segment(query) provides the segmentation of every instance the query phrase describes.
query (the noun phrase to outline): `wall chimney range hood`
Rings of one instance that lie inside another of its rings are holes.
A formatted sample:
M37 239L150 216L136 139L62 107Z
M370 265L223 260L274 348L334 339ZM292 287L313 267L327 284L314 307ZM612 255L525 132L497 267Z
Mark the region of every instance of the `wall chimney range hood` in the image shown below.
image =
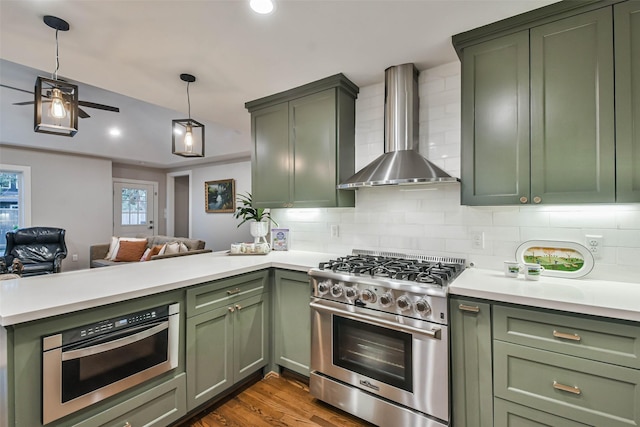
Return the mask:
M356 189L361 187L391 185L421 184L459 182L458 178L451 176L419 154L414 148L418 141L418 111L419 107L418 88L418 71L414 65L409 63L390 67L385 70L385 107L384 111L385 153L355 174L337 186L338 189Z

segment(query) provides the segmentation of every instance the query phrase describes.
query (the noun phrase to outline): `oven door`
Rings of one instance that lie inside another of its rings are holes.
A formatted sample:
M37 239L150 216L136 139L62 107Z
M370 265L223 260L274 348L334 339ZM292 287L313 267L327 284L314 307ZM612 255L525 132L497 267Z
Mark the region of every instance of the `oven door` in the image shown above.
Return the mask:
M43 425L93 404L177 367L178 361L178 349L179 315L173 314L164 319L87 340L72 346L54 348L43 352ZM46 337L43 341L46 350L47 343L61 341L61 334Z
M321 299L314 298L311 303L312 320L311 371L343 382L360 389L445 421L449 420L448 341L448 331L446 326Z

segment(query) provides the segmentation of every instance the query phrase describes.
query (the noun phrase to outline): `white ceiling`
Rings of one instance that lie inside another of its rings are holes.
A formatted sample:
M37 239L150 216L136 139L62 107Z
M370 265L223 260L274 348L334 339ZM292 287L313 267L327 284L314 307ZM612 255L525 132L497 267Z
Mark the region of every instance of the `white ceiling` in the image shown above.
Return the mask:
M55 15L69 22L71 31L59 33L60 59L59 76L80 83L80 99L120 107L121 113L85 109L92 117L80 121L78 134L72 138L33 133L33 107L14 106L10 104L29 100L31 95L0 87L0 143L49 148L55 150L99 155L121 161L161 167L176 167L204 161L186 159L171 154L171 119L187 117L186 84L179 79L179 73L193 73L198 80L190 86L192 117L206 124L207 162L248 155L250 144L250 120L243 103L341 72L361 87L383 81L385 67L412 61L421 70L457 60L450 39L452 35L555 2L548 0L276 0L276 11L269 15L256 15L244 0L0 0L0 83L32 90L36 75L49 76L55 67L55 31L42 22L43 15ZM109 137L106 130L113 126L121 127L123 134L118 138Z

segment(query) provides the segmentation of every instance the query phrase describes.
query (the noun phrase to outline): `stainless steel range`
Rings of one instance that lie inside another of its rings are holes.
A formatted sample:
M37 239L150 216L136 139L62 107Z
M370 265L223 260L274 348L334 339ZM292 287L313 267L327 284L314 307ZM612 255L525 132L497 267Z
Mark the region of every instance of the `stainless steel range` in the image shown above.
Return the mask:
M465 259L436 257L355 250L352 255L321 263L309 272L312 289L311 307L312 329L310 392L313 396L379 426L448 427L450 415L447 287L465 268Z

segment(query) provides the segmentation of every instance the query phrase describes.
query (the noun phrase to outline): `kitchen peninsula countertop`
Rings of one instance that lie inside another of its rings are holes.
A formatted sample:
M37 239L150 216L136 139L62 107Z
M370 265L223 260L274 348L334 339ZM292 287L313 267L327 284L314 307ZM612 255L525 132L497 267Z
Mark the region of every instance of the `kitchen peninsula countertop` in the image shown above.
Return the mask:
M505 277L503 272L476 268L468 268L449 286L449 294L551 309L640 322L640 282L619 282L591 279L587 276L580 278L564 278L541 276L539 281L525 280L521 274L518 278Z
M319 263L337 257L341 254L298 251L273 252L266 255L245 255L231 256L224 252L218 252L100 268L74 271L57 274L0 281L0 326L7 326L64 314L195 285L236 275L273 267L305 272ZM594 280L588 278L570 279L542 276L540 281L527 281L521 276L517 278L506 278L501 271L467 268L449 287L450 294L612 318L623 319L640 322L640 282L635 283Z
M298 251L273 251L266 255L245 255L229 256L226 251L201 254L92 269L80 270L55 274L0 281L0 326L7 326L59 315L190 286L271 267L302 271L306 271L322 262L339 255L323 253Z

